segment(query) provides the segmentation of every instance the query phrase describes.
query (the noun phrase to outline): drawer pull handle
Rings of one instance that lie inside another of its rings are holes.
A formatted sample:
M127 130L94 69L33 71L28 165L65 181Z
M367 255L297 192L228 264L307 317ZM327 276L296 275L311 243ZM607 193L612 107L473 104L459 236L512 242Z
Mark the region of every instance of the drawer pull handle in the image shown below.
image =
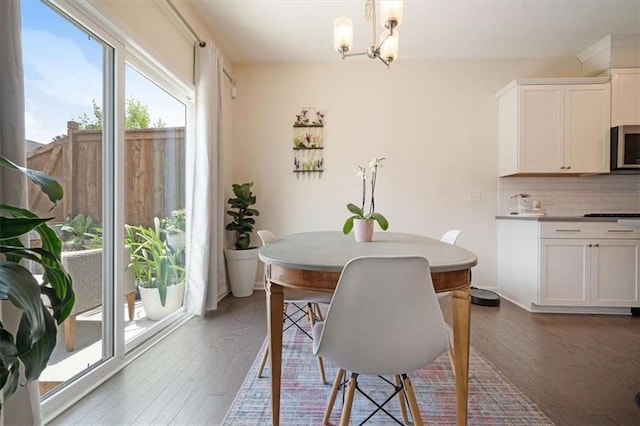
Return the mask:
M630 229L628 230L609 230L606 232L613 233L630 233L634 231Z
M594 247L599 247L599 244L594 244Z
M593 247L593 245L592 244L588 244L587 247Z
M581 230L577 229L557 229L556 232L581 232Z

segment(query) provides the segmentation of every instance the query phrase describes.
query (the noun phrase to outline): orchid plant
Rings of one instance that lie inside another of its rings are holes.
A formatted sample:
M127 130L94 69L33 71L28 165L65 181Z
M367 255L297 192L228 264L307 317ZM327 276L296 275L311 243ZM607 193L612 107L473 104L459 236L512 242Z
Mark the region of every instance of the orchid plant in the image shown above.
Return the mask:
M387 219L381 214L375 211L375 189L378 169L382 167L382 163L385 157L376 157L370 162L369 167L371 170L371 199L369 213L365 214L367 170L360 165L355 168L357 175L362 181L362 205L359 207L352 203L347 204L347 208L353 215L346 220L343 226L343 233L347 234L353 230L354 219L375 220L382 230L387 230L389 225Z

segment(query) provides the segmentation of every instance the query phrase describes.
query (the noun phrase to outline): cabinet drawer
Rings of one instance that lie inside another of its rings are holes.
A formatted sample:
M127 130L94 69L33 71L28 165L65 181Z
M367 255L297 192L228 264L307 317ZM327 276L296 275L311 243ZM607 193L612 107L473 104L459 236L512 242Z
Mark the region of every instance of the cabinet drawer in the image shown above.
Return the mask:
M540 238L562 238L585 239L599 238L610 239L640 239L640 228L629 227L619 225L615 222L540 222Z

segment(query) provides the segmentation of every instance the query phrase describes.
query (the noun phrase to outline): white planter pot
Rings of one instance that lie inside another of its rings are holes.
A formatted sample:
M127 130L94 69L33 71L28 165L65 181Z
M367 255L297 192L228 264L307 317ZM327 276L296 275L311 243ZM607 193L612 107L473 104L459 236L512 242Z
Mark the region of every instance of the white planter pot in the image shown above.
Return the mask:
M177 233L166 233L165 235L167 243L173 250L177 250L185 248L185 232L179 232Z
M371 242L373 237L374 221L371 219L354 219L354 233L355 241L360 242Z
M185 281L181 283L167 287L167 297L165 306L161 306L160 296L157 288L151 288L139 287L140 296L147 318L151 320L159 320L178 310L182 306L184 297L185 287Z
M258 248L253 249L243 250L224 249L232 296L236 297L247 297L252 295L254 290L258 263Z

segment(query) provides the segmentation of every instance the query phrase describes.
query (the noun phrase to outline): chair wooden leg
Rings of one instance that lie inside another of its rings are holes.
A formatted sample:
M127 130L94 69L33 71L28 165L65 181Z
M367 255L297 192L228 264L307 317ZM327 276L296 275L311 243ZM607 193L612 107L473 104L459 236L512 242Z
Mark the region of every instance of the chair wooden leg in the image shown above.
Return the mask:
M314 303L313 305L315 310L316 315L319 321L324 321L324 319L321 311L320 306L318 303Z
M405 394L404 389L397 394L398 396L399 404L403 422L404 424L408 424L409 423L405 402ZM394 384L397 386L401 386L401 379L399 375L395 375L394 378Z
M414 425L419 426L423 426L421 416L414 391L412 387L410 379L407 375L403 375L403 380L404 390L407 396L408 402Z
M257 377L261 379L262 375L266 362L268 358L269 348L267 344L264 349L262 359L257 373Z
M134 320L135 312L135 291L131 291L133 292L128 293L125 295L127 303L129 320L132 321Z
M75 342L76 319L76 315L69 315L65 321L63 321L63 328L65 339L65 346L67 351L70 352L74 350Z
M448 356L452 370L455 379L455 368L454 357L453 348L451 344L448 347Z
M340 386L344 378L345 370L341 369L338 369L333 384L327 404L324 415L323 420L323 425L328 425L330 418Z
M323 361L321 356L317 356L317 361L320 374L321 382L322 384L326 384L326 379ZM312 332L313 334L313 329L315 325L315 321L314 316L313 307L310 302L307 306L307 312Z
M356 388L356 375L352 374L349 380L344 405L342 411L340 422L340 426L348 426L355 392Z

